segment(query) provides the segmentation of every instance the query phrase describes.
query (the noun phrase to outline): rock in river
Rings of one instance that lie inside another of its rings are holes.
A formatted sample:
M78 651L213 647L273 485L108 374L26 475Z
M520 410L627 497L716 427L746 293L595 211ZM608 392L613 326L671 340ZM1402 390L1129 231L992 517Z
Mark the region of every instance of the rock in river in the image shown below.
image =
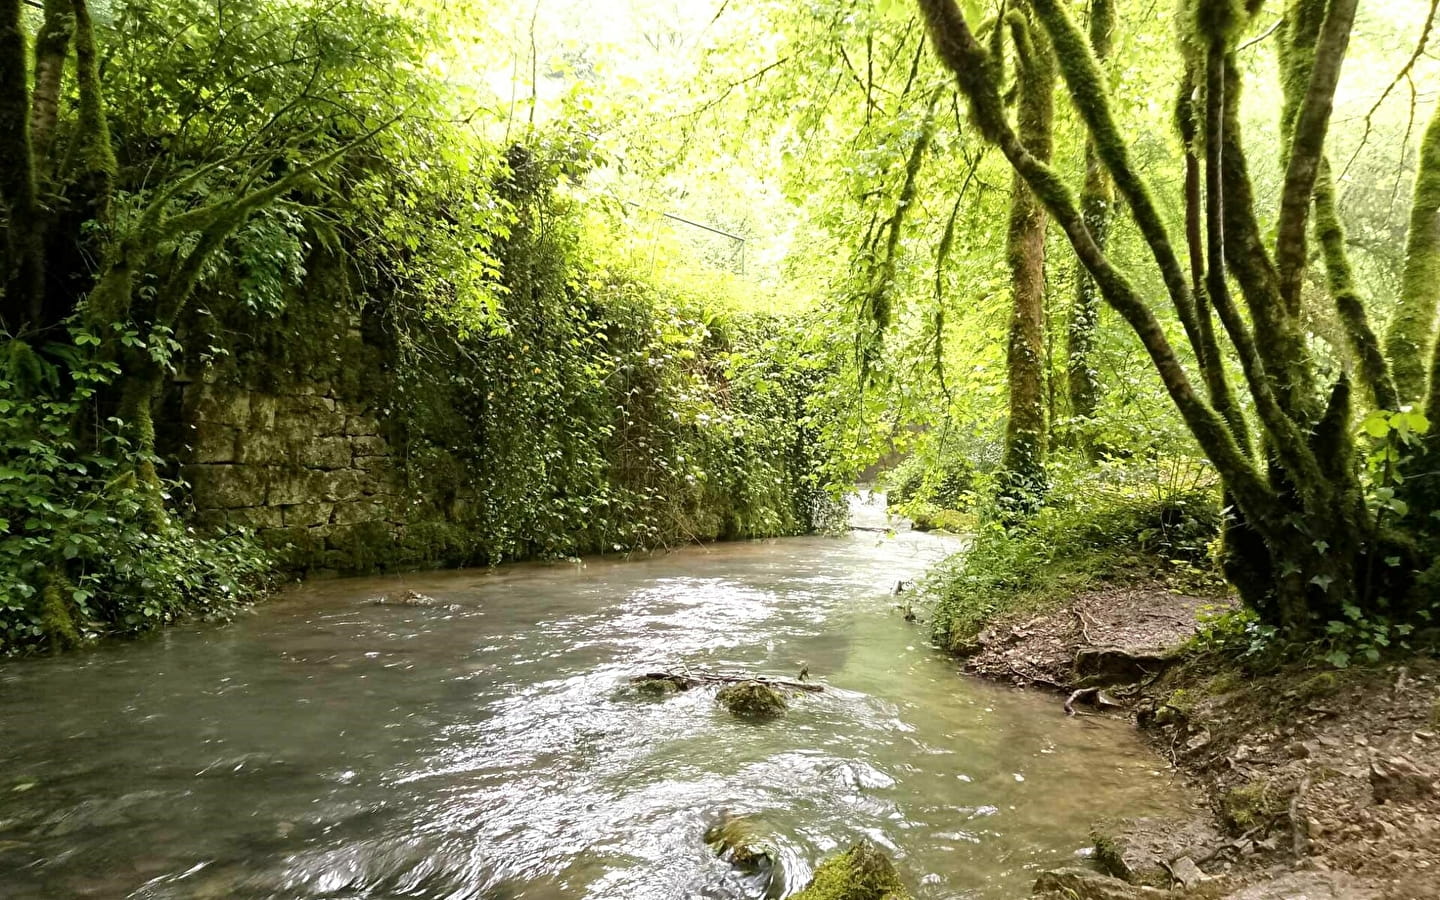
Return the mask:
M716 696L716 700L727 708L731 713L742 717L759 719L776 717L784 713L788 705L781 691L768 685L752 680L729 685L719 691Z
M866 839L846 851L823 862L806 888L790 900L912 900L887 856Z

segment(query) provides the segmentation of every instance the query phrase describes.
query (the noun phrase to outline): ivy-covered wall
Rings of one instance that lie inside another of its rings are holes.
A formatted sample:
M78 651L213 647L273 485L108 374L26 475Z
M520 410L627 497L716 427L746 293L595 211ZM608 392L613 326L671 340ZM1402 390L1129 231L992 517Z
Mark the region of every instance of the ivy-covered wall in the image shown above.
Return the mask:
M183 375L172 379L161 407L160 452L187 487L190 518L209 533L250 529L294 570L311 575L351 574L385 569L484 564L529 557L650 548L689 541L798 533L814 529L835 508L818 485L819 451L808 422L808 393L823 375L801 351L802 323L688 312L684 301L611 274L609 280L564 278L569 294L513 296L510 325L499 331L462 337L452 328L417 317L396 319L393 306L345 288L336 267L317 259L278 315L260 316L242 306L214 304L188 326L191 348Z

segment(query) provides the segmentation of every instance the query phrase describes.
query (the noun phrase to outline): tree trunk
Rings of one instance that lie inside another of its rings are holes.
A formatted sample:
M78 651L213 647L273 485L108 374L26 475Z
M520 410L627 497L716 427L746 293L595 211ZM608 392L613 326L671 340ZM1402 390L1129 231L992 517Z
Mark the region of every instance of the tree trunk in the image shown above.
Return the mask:
M32 151L38 167L44 172L48 170L49 153L58 117L60 92L66 60L75 26L75 17L69 0L45 0L43 21L35 41L34 87L31 99L31 131Z
M1045 459L1047 434L1044 327L1046 213L1024 180L1017 173L1012 180L1012 196L1006 252L1012 279L1012 311L1007 359L1009 390L1009 411L999 499L1015 512L1026 513L1040 502L1046 489ZM1048 160L1052 149L1054 67L1048 43L1030 18L1013 11L1009 19L1017 50L1019 87L1018 116L1020 140L1037 159Z
M8 220L0 252L0 262L4 263L0 276L0 328L14 336L22 333L37 314L43 285L41 247L37 226L36 189L29 130L29 99L27 90L26 41L22 21L22 0L0 0L0 199Z
M1076 421L1079 446L1092 461L1097 457L1097 446L1084 421L1094 419L1102 389L1092 358L1101 298L1094 280L1082 267L1077 276L1077 290L1067 333L1067 381L1071 415ZM1085 176L1080 197L1081 211L1098 247L1103 251L1107 248L1111 210L1114 200L1112 186L1097 152L1094 139L1087 135L1085 154ZM1098 62L1103 63L1111 51L1115 18L1113 0L1092 0L1089 27L1091 45Z
M1400 301L1387 338L1387 350L1391 358L1400 403L1418 404L1425 398L1427 369L1435 336L1436 309L1440 301L1440 106L1436 107L1422 139L1407 244ZM1440 412L1439 382L1431 381L1429 394L1430 405Z

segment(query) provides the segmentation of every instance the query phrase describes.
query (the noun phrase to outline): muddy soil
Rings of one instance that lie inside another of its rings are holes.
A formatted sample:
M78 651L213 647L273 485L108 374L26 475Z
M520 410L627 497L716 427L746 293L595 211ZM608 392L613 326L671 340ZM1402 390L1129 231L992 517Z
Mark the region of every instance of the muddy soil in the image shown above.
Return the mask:
M1367 669L1336 670L1323 663L1258 672L1235 660L1177 651L1195 633L1200 617L1225 607L1227 601L1149 588L1090 590L1054 612L995 622L967 649L964 667L976 675L1052 690L1079 715L1131 715L1160 753L1199 785L1211 806L1186 819L1097 822L1095 852L1089 868L1049 873L1037 882L1037 897L1109 900L1148 897L1241 900L1437 900L1440 896L1440 661L1430 654Z

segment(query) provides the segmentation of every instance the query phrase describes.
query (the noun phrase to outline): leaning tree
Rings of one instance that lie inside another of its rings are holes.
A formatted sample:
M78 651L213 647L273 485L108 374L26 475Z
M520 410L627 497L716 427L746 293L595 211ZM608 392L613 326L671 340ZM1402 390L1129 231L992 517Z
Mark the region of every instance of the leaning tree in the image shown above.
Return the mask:
M1177 242L1118 122L1092 46L1061 0L1018 0L1048 39L1088 139L1146 245L1165 296L1147 296L1132 273L1121 269L1069 187L1007 117L1000 67L954 0L917 0L938 57L955 74L978 131L997 147L1058 224L1103 298L1136 333L1188 428L1221 477L1228 504L1224 562L1228 578L1262 618L1300 636L1349 619L1427 621L1440 590L1440 431L1428 427L1440 414L1440 359L1433 333L1440 294L1440 116L1433 118L1422 140L1400 302L1390 334L1382 341L1351 269L1326 144L1336 90L1359 0L1287 0L1276 38L1283 95L1279 146L1262 150L1281 159L1284 177L1274 218L1262 220L1241 134L1239 43L1264 0L1181 0L1179 43L1184 75L1176 95L1176 121L1186 147L1188 177L1174 207L1186 209L1185 232ZM1342 328L1354 363L1333 377L1308 343L1301 293L1318 283ZM1157 314L1161 302L1173 306L1191 354L1172 345ZM1321 271L1310 274L1313 245Z

